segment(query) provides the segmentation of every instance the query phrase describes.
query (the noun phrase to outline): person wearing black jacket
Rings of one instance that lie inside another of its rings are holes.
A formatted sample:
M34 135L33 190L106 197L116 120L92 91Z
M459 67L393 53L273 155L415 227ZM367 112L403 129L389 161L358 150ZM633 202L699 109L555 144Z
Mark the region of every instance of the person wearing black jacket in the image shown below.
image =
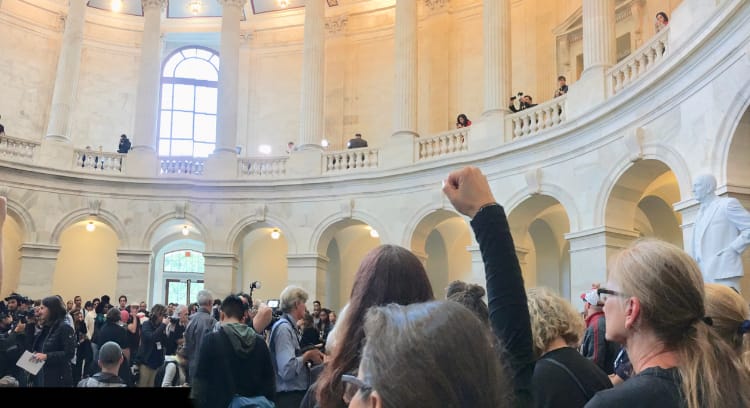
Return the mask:
M34 387L73 387L73 382L71 361L75 353L76 343L74 329L65 322L66 309L61 299L56 296L50 296L43 299L39 310L42 323L42 329L33 339L30 350L34 358L45 363L41 370L34 378L33 383Z
M520 266L517 257L508 222L502 206L495 201L486 178L478 168L469 166L451 173L445 181L443 191L457 211L471 218L471 225L480 249L485 269L488 303L491 326L496 336L500 339L506 350L505 356L512 371L515 400L514 407L528 407L532 405L531 388L534 359L530 320L526 294Z
M275 402L275 375L269 350L263 338L248 325L241 323L245 307L239 296L231 295L224 299L221 306L221 330L207 334L204 338L197 356L198 360L195 373L193 373L192 395L197 407L203 408L216 407L227 407L234 396L264 398L271 402Z
M118 147L118 151L116 152L123 154L127 154L131 148L131 143L130 141L125 134L122 134L120 140Z
M159 304L155 304L151 310L150 317L142 322L142 327L141 344L139 349L137 358L140 364L139 369L140 375L138 385L140 387L152 387L157 369L162 365L165 359L165 348L167 337L165 332L169 319L166 315L166 306Z

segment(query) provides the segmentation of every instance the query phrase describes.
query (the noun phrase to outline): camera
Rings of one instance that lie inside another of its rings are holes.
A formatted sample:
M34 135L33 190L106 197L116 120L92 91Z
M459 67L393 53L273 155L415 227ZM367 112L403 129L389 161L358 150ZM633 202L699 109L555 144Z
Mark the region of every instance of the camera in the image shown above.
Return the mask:
M179 317L170 317L170 321L172 324L176 324L179 323Z

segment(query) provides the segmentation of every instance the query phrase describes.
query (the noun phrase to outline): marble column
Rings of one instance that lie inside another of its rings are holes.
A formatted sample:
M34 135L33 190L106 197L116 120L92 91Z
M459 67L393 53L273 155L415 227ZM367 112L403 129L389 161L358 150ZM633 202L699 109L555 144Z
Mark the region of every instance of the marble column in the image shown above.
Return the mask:
M237 276L239 269L239 259L234 253L204 253L205 265L204 280L204 287L212 293L215 298L222 299L229 294L237 291Z
M53 283L56 263L60 249L60 245L33 244L26 243L20 247L21 265L21 272L16 292L20 293L33 299L40 299L53 293Z
M623 250L634 240L640 237L636 231L602 226L595 228L569 233L564 236L570 242L570 301L575 305L580 303L580 299L577 298L580 294L589 289L593 283L605 283L607 279L607 267L609 258Z
M161 13L166 4L166 0L142 0L142 4L144 16L144 24L136 99L135 121L133 138L133 147L125 163L125 170L128 174L145 177L158 175L160 168L157 149L158 134L157 125L157 120L160 108L159 99L161 71Z
M395 73L393 111L393 136L405 136L409 138L417 135L417 114L418 84L417 80L418 68L418 44L417 27L418 23L417 2L413 0L396 0L395 43Z
M608 68L614 64L616 59L615 42L615 7L614 0L583 0L583 45L584 71L596 68Z
M320 144L325 135L324 99L325 83L325 0L306 0L305 5L304 42L304 51L303 55L300 124L300 130L297 150L322 149Z
M46 139L51 139L58 142L70 143L70 135L71 112L75 97L80 67L86 8L86 0L69 0L69 7L62 39L62 44L58 61L57 69L47 132Z
M512 95L511 83L511 33L510 0L484 0L483 5L484 50L485 96L484 116L507 111L507 100Z
M148 250L118 250L118 268L116 288L115 292L118 296L123 294L133 301L148 299L147 295L149 276L149 271L152 252Z
M318 299L324 304L330 304L330 300L326 291L326 277L328 270L329 258L316 253L310 254L296 254L287 256L288 264L288 284L300 286L307 291L309 298L308 302L310 307L314 299Z
M239 92L238 88L239 76L239 61L241 36L240 25L242 10L247 0L218 0L222 7L222 15L220 49L221 64L219 73L218 90L216 138L216 146L214 152L207 161L205 171L206 176L213 178L225 178L237 175L237 155L236 151L238 122L238 110Z

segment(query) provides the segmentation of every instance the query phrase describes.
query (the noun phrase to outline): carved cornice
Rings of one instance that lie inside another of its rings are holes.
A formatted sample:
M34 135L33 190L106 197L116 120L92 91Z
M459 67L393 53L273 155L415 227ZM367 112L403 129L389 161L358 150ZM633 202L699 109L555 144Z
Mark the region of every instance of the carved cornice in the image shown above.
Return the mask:
M325 27L329 34L337 34L342 32L345 30L348 20L348 15L342 14L343 15L334 16L326 19Z
M435 11L445 7L449 4L449 0L424 0L425 6L431 10L431 11Z
M217 0L219 4L223 7L232 7L243 8L247 2L247 0Z
M166 0L141 0L142 6L144 10L148 8L158 8L163 11L166 6Z

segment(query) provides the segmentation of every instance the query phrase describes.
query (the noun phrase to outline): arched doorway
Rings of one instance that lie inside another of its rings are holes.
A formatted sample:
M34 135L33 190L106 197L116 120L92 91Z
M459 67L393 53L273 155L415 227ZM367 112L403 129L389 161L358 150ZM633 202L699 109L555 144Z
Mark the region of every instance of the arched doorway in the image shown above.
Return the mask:
M283 230L264 222L259 222L246 227L238 240L236 251L240 260L239 289L248 293L251 282L261 281L261 288L253 291L253 298L264 300L278 298L281 292L288 284L288 271L287 266L288 242Z

